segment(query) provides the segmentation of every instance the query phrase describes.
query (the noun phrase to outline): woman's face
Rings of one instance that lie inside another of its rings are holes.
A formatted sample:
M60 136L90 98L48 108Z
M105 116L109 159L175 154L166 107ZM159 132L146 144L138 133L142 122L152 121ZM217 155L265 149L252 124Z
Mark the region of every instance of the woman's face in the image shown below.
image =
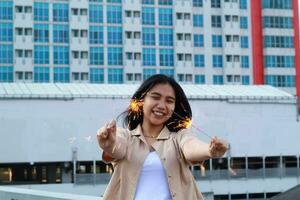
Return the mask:
M163 126L167 120L171 117L175 108L175 92L171 85L169 84L157 84L147 93L144 99L143 110L144 118L143 123L149 123L149 125L154 126Z

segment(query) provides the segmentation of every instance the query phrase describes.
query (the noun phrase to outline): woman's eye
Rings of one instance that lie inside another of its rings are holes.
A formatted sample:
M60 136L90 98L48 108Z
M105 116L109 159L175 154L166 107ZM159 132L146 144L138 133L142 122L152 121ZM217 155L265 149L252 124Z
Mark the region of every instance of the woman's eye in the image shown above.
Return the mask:
M152 96L153 99L157 100L161 97L158 96Z

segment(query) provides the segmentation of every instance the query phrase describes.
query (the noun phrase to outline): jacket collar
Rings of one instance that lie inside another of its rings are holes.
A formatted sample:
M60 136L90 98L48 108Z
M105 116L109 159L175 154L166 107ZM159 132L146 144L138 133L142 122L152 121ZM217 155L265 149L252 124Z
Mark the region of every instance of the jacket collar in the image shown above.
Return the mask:
M162 140L169 139L170 135L170 133L169 129L165 126L164 127L159 134L157 138L157 140ZM142 134L142 129L140 124L139 124L136 129L132 130L131 133L132 136L141 136Z

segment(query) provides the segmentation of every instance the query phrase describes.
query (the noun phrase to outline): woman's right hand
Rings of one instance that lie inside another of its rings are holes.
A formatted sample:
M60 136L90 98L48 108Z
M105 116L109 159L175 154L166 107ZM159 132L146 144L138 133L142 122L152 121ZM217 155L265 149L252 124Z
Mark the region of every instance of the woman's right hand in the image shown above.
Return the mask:
M113 120L109 123L108 123L104 126L98 130L97 134L97 138L99 145L102 149L109 146L110 145L115 143L116 139L116 122L117 121Z

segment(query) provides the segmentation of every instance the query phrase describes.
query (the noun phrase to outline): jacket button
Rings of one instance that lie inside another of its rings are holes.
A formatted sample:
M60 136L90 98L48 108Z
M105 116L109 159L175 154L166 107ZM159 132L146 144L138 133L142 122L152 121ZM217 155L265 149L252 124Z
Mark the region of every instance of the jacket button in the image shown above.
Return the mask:
M172 196L175 197L176 195L175 191Z

